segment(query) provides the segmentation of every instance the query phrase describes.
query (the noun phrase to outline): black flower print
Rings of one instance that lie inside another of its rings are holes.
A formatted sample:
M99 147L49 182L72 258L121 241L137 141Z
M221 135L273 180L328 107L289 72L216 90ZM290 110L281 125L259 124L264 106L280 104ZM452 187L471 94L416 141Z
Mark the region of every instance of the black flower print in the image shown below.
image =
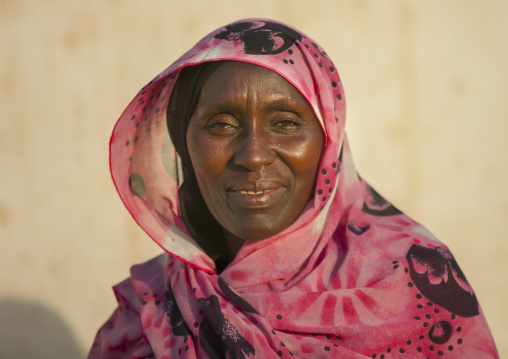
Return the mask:
M241 22L226 26L225 30L215 35L215 38L230 41L236 41L241 40L244 44L244 51L246 54L261 55L272 55L281 53L293 46L296 41L302 41L302 35L298 32L284 25L267 21L262 22Z
M217 296L213 295L208 298L202 298L198 300L204 315L204 317L200 325L199 332L199 340L209 355L213 358L225 358L225 353L227 349L234 358L244 359L251 355L255 355L255 349L238 331L236 327L225 318L219 300Z
M415 244L413 244L408 252L406 258L409 264L409 272L413 283L418 289L429 301L438 305L456 315L464 317L471 317L479 314L478 303L475 295L472 289L451 253L446 249L442 247L428 248Z
M165 302L163 308L166 313L168 321L172 329L173 334L177 336L187 336L191 334L191 332L183 318L183 317L177 305L170 283L168 282L167 289L165 293Z
M387 201L371 187L365 182L365 190L364 203L362 209L363 212L376 216L391 216L401 214L401 212Z

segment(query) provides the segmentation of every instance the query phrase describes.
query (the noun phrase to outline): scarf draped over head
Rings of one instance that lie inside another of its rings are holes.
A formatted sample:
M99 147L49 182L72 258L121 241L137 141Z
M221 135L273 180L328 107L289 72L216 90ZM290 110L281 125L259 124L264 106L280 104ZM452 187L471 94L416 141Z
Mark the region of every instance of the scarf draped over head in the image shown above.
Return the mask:
M89 358L342 358L495 358L497 354L492 338L474 293L449 250L421 225L399 211L359 177L354 167L345 132L345 97L337 69L323 49L306 35L282 23L261 19L245 19L213 31L142 89L125 110L114 128L110 146L111 173L120 197L137 223L165 251L163 255L131 269L131 277L114 287L119 306L96 336ZM191 170L184 137L188 119L201 84L187 80L176 83L179 76L184 80L188 66L219 61L240 61L255 64L276 72L299 90L313 109L326 138L318 170L314 194L301 215L292 225L273 237L256 242L246 242L229 265L218 275L213 251L186 225L186 217L200 210L193 201L189 206L179 195ZM184 102L170 100L194 93Z

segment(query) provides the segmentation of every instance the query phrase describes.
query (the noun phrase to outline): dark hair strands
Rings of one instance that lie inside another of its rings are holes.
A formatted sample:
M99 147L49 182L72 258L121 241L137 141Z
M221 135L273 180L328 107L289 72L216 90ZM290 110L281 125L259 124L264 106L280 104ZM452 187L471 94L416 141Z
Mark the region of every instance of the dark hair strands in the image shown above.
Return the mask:
M199 189L188 150L186 138L190 120L197 105L202 87L211 74L225 62L223 61L214 61L183 68L179 74L169 100L167 110L167 126L171 140L182 162L183 176L183 181L180 185L179 193L181 214L187 229L191 236L215 262L217 272L221 272L225 267L225 259L226 245L220 239L224 238L224 231L222 227L213 216L206 205Z

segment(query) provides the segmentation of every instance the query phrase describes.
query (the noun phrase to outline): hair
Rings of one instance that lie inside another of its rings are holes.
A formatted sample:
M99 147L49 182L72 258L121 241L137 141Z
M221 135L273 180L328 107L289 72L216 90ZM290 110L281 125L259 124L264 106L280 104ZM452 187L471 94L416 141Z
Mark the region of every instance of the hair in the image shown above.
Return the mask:
M190 121L198 102L203 85L212 73L226 61L213 61L183 68L179 74L170 97L167 109L167 125L170 137L182 163L183 179L179 189L180 209L182 217L189 233L211 258L216 262L216 266L220 267L221 256L225 251L225 245L223 240L224 234L223 228L210 212L201 194L189 154L186 137Z

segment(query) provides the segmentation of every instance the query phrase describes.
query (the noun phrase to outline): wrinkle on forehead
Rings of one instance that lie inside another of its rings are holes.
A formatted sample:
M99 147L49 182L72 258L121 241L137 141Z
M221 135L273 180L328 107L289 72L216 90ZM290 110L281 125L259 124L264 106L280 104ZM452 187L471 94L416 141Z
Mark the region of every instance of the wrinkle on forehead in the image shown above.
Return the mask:
M293 110L299 106L312 108L308 102L298 89L279 74L262 66L247 63L231 61L225 64L215 71L207 80L203 86L197 108L207 107L216 111L227 112L234 112L237 107L243 107L249 112L261 108L276 111ZM225 83L224 78L230 80Z

